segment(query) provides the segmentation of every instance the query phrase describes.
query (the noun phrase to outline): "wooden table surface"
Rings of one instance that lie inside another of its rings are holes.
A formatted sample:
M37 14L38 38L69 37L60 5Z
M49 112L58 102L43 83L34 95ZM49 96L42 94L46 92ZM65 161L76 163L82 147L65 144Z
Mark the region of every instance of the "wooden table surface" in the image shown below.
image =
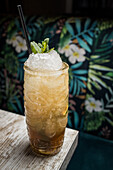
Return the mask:
M22 170L26 169L31 170L65 170L74 152L78 142L78 131L67 128L66 129L63 147L62 148L60 152L56 155L51 157L38 157L32 153L32 152L31 148L29 144L29 140L27 134L25 119L25 117L20 115L5 111L1 110L0 111L0 170Z

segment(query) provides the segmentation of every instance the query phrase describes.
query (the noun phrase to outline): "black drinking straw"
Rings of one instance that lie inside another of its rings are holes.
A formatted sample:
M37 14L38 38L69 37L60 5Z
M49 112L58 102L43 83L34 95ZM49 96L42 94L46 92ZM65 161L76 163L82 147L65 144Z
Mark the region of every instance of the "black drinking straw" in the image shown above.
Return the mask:
M28 35L27 28L25 22L23 13L21 5L17 5L17 6L19 13L21 22L23 29L25 37L28 50L29 54L33 53L32 52L29 39L28 40Z

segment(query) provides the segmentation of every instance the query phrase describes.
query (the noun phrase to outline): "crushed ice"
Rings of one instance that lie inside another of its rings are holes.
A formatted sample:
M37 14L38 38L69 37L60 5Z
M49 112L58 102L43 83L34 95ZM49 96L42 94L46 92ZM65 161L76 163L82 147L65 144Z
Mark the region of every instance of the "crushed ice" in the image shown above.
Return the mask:
M25 66L26 64L29 68L33 69L44 70L60 70L62 67L62 61L59 54L54 50L53 50L48 53L41 53L33 54L35 53L30 54L30 55L26 62L25 61Z

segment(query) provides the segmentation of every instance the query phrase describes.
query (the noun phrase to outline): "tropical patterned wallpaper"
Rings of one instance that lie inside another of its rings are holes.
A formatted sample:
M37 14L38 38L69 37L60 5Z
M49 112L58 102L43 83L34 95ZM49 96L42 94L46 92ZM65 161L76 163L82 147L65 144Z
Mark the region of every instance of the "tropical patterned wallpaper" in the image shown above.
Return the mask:
M49 37L50 39L50 47L54 47L58 52L62 58L62 60L68 63L70 67L69 72L69 106L68 127L79 130L99 136L104 138L113 140L113 20L107 19L101 19L81 18L61 16L52 18L32 16L33 17L26 17L26 22L29 35L29 39L38 42L42 41L44 38ZM26 44L25 40L19 19L16 16L16 18L8 16L9 17L2 17L0 20L0 108L18 113L24 115L23 87L24 74L23 67L24 63L28 56Z

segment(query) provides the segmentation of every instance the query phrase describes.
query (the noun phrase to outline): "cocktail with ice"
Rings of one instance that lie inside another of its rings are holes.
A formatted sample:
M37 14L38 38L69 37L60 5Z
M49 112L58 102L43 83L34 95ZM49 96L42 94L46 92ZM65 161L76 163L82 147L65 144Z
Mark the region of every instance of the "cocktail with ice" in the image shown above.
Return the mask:
M59 152L63 143L64 138L65 128L67 124L68 108L68 66L67 64L62 62L61 58L55 50L51 50L51 51L44 53L32 53L29 57L24 66L25 73L24 82L24 92L25 110L26 120L29 137L31 146L35 153L42 155L53 155Z

